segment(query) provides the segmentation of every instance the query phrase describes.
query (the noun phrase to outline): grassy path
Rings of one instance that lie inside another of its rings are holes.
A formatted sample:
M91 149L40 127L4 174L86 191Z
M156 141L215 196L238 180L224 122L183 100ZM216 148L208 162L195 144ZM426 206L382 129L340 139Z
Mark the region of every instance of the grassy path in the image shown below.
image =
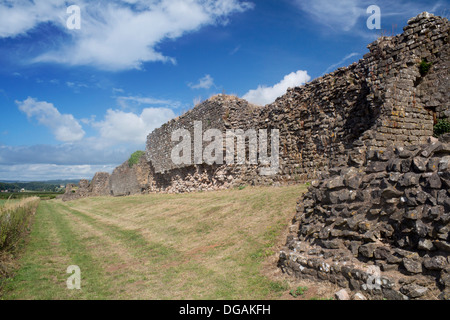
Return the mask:
M277 299L289 289L286 283L268 278L262 270L266 260L277 255L276 245L283 240L281 235L294 215L297 197L306 190L302 185L279 188L250 188L217 192L180 195L156 195L119 198L94 198L65 203L58 201L42 201L38 210L28 246L20 262L21 266L16 275L8 284L4 299ZM65 272L69 265L78 265L81 270L81 290L68 290L65 282L70 275Z

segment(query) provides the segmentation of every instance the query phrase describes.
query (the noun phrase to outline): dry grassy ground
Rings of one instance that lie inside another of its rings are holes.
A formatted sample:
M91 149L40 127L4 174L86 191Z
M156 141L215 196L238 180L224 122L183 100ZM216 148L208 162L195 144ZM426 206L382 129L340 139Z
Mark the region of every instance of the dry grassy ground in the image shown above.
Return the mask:
M278 187L259 187L213 192L178 195L154 195L117 198L92 198L66 203L54 200L41 202L27 247L20 261L20 267L15 277L9 280L3 299L228 299L291 299L290 290L305 284L288 282L275 267L279 248L285 240L285 231L295 212L296 202L300 194L307 189L303 186ZM69 265L78 265L81 270L81 290L68 290L65 283L70 275L65 272ZM332 292L313 284L309 286L304 298L329 298Z

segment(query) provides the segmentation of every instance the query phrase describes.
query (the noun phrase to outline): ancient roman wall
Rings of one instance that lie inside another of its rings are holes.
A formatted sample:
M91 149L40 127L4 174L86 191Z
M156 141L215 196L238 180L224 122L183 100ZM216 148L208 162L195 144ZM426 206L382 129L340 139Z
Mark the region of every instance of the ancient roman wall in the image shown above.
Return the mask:
M134 172L124 164L113 173L110 184L111 194L116 195L156 192L188 192L200 190L214 190L244 184L275 184L298 183L325 176L336 166L350 165L356 167L365 165L367 151L385 150L388 146L422 144L433 134L433 126L438 118L449 117L449 83L448 78L449 56L449 23L447 19L424 13L410 20L401 35L393 37L382 37L368 46L369 52L359 61L317 79L303 86L290 89L273 103L266 106L255 106L234 96L218 95L200 104L185 114L167 123L150 134L147 140L147 163L138 166L145 181L137 181ZM172 142L172 133L178 129L186 129L190 134L192 147L194 151L194 121L201 121L203 131L214 128L222 131L240 129L266 129L269 133L273 129L280 130L280 159L278 175L264 177L260 173L261 165L195 164L193 152L191 165L177 165L172 161L171 154L178 142ZM420 73L421 62L429 63L431 67L427 73Z
M284 272L296 277L331 282L367 298L376 299L450 299L450 134L442 142L434 141L423 145L389 148L384 151L371 151L367 153L367 166L363 168L341 167L333 169L327 179L313 181L309 191L298 201L297 214L293 220L285 248L281 251L279 265Z
M164 173L162 189L180 192L208 186L222 187L224 178L232 184L243 183L257 184L292 183L313 179L327 173L331 168L341 165L363 165L367 150L383 150L392 145L409 145L423 143L432 134L436 118L448 115L449 105L448 57L449 51L448 35L449 25L448 20L427 14L422 14L408 22L403 34L393 37L383 37L368 46L370 51L358 62L317 79L303 86L290 89L272 104L262 107L253 106L238 98L219 95L199 105L191 111L156 130L148 136L147 151L148 158L157 174ZM276 129L280 130L280 173L272 177L261 177L258 166L216 166L214 170L221 173L217 178L211 168L205 171L203 166L175 166L170 158L171 151L176 144L171 141L171 135L174 130L185 127L194 139L192 126L194 121L202 121L204 131L210 128L216 128L224 131L228 129ZM428 73L421 74L420 65L422 61L433 64ZM189 186L183 190L183 180L189 181ZM205 183L205 174L209 180Z
M110 177L109 182L110 195L115 196L125 196L137 194L147 193L152 183L152 177L150 173L150 165L145 156L140 158L139 162L131 167L127 161L114 170Z

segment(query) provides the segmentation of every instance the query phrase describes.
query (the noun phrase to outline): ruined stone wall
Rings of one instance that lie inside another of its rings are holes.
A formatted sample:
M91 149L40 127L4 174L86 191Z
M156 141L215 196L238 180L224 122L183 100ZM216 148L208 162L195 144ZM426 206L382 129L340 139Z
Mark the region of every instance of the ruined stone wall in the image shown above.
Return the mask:
M94 188L90 186L90 184L89 180L83 179L81 179L78 185L70 184L69 183L66 187L66 191L62 198L63 201L70 201L88 197L93 196L92 191ZM96 177L98 174L97 172Z
M147 159L151 162L156 173L163 173L174 169L178 169L188 167L188 165L178 165L174 164L171 158L172 149L180 142L172 142L172 133L179 129L185 129L190 132L192 141L192 150L194 150L194 122L201 122L202 126L201 135L209 129L217 129L222 131L226 130L226 124L229 120L243 117L249 119L249 111L256 107L250 104L246 101L233 96L218 95L200 104L180 117L174 119L157 129L148 136L147 147ZM193 153L191 154L191 162L195 163ZM199 139L203 139L202 135Z
M283 271L296 277L327 281L374 299L437 299L450 299L450 136L446 135L446 143L433 141L425 145L389 148L385 151L369 152L367 156L367 166L363 168L346 167L334 168L327 179L313 181L309 190L298 202L297 212L290 230L286 246L280 254L279 265Z
M149 163L145 155L140 158L138 163L130 167L128 161L127 161L115 169L111 175L109 181L110 194L113 196L124 196L147 193L152 183L152 177Z
M368 46L370 51L358 62L317 79L303 86L290 89L272 104L257 108L240 99L221 95L205 102L186 114L156 130L148 136L147 153L156 173L165 173L163 188L183 192L183 179L188 179L190 185L185 190L195 189L196 183L200 190L206 186L223 186L219 180L232 175L231 184L242 183L258 184L293 183L310 180L328 172L333 167L347 164L363 166L365 159L365 152L372 150L383 150L392 145L407 145L423 143L432 135L435 119L449 112L448 56L449 52L448 34L449 28L448 20L424 13L409 21L402 34L394 37L383 37ZM192 133L192 121L203 121L203 128L230 129L280 129L280 170L278 175L271 177L261 177L258 173L258 166L221 166L215 169L222 175L208 174L199 166L174 166L170 158L171 150L175 144L171 142L171 134L175 129L186 128ZM419 68L422 61L432 62L432 69L426 74L421 74ZM209 181L203 182L206 173Z
M433 126L437 119L449 115L449 83L448 79L449 55L449 23L447 19L424 13L410 20L401 35L393 37L382 37L368 46L369 52L360 61L319 78L303 86L290 89L272 104L258 107L234 96L218 95L200 104L185 114L167 123L150 134L147 140L147 164L142 165L144 182L136 182L134 170L129 170L125 164L116 169L110 182L111 194L116 195L134 194L140 192L189 192L201 190L215 190L243 184L262 185L300 183L326 175L335 167L348 165L358 167L364 166L367 152L381 150L393 145L411 145L423 143L433 134ZM273 176L264 176L260 174L261 165L196 164L192 155L192 165L175 165L171 158L172 150L179 142L172 142L172 133L178 129L186 129L190 133L194 150L194 121L202 121L202 132L212 128L222 131L240 129L266 129L269 133L273 128L280 131L280 164L278 174ZM419 64L423 61L431 64L431 69L425 74L421 74Z
M90 196L106 196L110 195L110 173L100 172L96 173L94 177L90 183L88 189Z

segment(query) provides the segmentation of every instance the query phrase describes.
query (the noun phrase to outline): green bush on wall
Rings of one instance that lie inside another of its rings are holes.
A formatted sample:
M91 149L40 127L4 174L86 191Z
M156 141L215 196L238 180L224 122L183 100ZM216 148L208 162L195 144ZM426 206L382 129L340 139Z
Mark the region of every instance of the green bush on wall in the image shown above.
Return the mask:
M432 63L428 63L424 60L422 60L419 66L420 74L423 76L425 76L429 71L432 66Z
M446 133L450 133L450 121L446 119L442 119L438 121L438 122L434 127L434 135L435 137L439 137L441 135Z
M138 163L140 159L145 153L144 151L137 151L133 153L129 159L128 162L129 167L131 168Z

